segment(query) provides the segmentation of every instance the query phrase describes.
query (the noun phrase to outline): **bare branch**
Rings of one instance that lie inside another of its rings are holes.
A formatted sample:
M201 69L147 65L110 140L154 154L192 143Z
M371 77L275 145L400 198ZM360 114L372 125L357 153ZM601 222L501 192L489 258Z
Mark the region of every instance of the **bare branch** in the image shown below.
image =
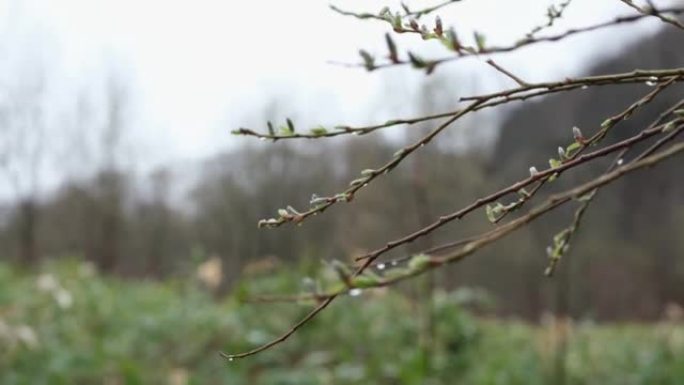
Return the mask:
M649 6L643 8L638 6L631 0L619 0L623 3L634 9L638 12L645 16L653 16L659 19L665 23L672 25L680 29L684 30L684 24L673 18L663 15L662 13L667 11L659 10L657 9L652 2L649 1Z
M467 244L459 250L451 254L439 257L431 257L417 269L410 270L405 274L378 283L375 287L386 286L424 273L435 268L448 264L460 261L480 249L523 227L537 218L571 200L581 196L586 193L610 183L624 175L643 168L652 166L670 157L677 155L684 150L684 143L679 143L661 152L617 169L582 185L551 197L543 204L536 207L526 215L499 227L498 231L490 233L486 236ZM286 340L322 311L336 298L338 294L333 294L314 309L285 333L276 339L256 348L246 352L234 354L220 353L224 357L231 360L247 357L264 351Z
M590 137L585 137L577 126L572 129L573 142L566 147L558 147L558 158L549 159L549 167L541 170L531 166L529 176L498 191L477 199L459 210L439 217L432 223L357 258L353 269L340 263L337 270L339 280L334 287L302 295L256 296L255 302L298 301L315 301L318 305L280 337L246 352L230 355L222 353L229 360L250 356L282 343L327 307L338 296L355 290L385 286L416 276L449 263L457 262L572 200L581 202L570 225L554 238L547 275L551 275L562 254L566 252L581 223L583 216L600 188L635 170L651 166L684 151L684 143L679 142L664 150L660 148L675 140L684 127L684 113L681 101L663 113L647 127L631 137L590 152L588 147L600 144L613 128L653 101L662 91L684 79L684 67L595 76L532 84L524 81L489 58L488 64L517 83L518 87L491 93L459 98L464 106L453 111L414 118L393 120L380 124L359 127L339 126L330 131L324 127L316 127L307 133L296 133L291 119L277 135L270 121L267 135L245 128L238 129L235 134L259 137L264 140L303 138L312 139L350 134L361 135L392 126L445 119L416 141L398 150L391 159L379 167L363 170L359 178L351 181L348 188L331 196L313 197L308 210L298 210L290 206L277 212L280 217L260 220L259 227L277 227L287 223L298 224L340 202L350 202L358 192L379 177L392 171L406 159L431 142L447 128L463 117L482 109L541 96L598 86L643 83L654 88L623 110L603 121ZM414 12L402 3L403 12L392 13L387 7L377 14L348 12L332 6L336 12L362 19L375 19L390 23L396 33L419 33L425 40L438 39L457 55L429 61L410 51L407 59L400 59L396 43L386 34L389 63L376 64L376 57L361 49L363 66L369 70L407 64L431 73L437 65L466 57L509 52L537 43L557 41L573 35L636 21L652 16L668 19L661 14L684 14L684 7L658 10L649 2L652 11L643 10L638 15L619 17L606 22L543 37L535 37L536 33L554 24L572 0L567 0L548 9L546 24L536 27L522 40L510 46L488 47L482 34L474 32L475 47L469 47L462 44L452 29L446 30L438 17L432 29L417 23L416 18L458 1L453 0ZM379 260L382 255L402 245L408 244L486 205L488 219L499 226L477 235L431 248L422 253L389 261L392 268L386 269ZM545 185L567 171L614 152L618 154L604 173L590 181L550 197L521 216L506 223L500 223L510 213L523 207L537 195ZM639 143L645 143L652 138L659 138L653 145L624 166L623 156ZM517 200L504 205L496 201L509 194L517 194ZM376 274L370 267L375 267L383 273ZM489 204L497 202L493 209Z
M528 87L530 84L524 81L499 65L491 59L489 59L485 62L494 68L498 71L502 73L516 82L519 86L524 87Z
M393 159L376 169L367 169L363 171L361 177L351 182L349 188L330 197L317 198L311 202L312 208L305 211L298 211L293 215L281 215L277 218L263 219L259 221L259 227L277 227L287 223L298 224L310 217L323 212L328 208L340 202L351 202L358 191L369 185L375 179L390 172L406 158L420 148L428 144L447 127L457 120L469 113L482 108L491 100L489 106L507 103L513 100L524 100L530 97L582 87L582 85L599 83L608 79L604 77L597 77L588 82L576 82L569 79L561 82L546 84L542 90L531 94L524 94L511 97L507 91L487 95L476 99L467 98L473 102L463 109L456 111L454 115L419 140L401 149L395 153ZM660 91L674 82L684 79L684 69L669 72L673 76L663 79L665 83L660 85L643 99L633 105L622 113L608 119L602 125L602 129L584 145L594 143L604 137L608 130L616 123L630 116L635 109L651 100ZM661 78L653 75L644 78L640 71L634 71L633 76L658 82ZM538 85L530 85L515 90L526 90L539 88ZM624 79L619 76L611 79L613 81Z
M528 46L546 42L556 42L567 38L576 35L616 26L628 23L632 23L646 18L652 16L651 14L639 14L635 15L618 17L612 20L580 28L569 29L564 32L552 35L540 37L525 37L513 45L496 47L462 47L462 49L457 51L457 55L436 59L424 60L425 66L433 69L439 65L445 63L463 59L467 57L508 53ZM409 60L400 60L397 62L379 63L374 66L374 69L379 69L402 65L412 65L413 63ZM684 8L680 7L673 7L659 10L658 15L669 14L678 15L684 13ZM427 39L434 38L441 40L448 47L453 47L452 42L445 40L448 38L428 35ZM421 33L421 30L415 31L408 26L401 32L414 33ZM337 63L333 63L336 64L351 67L364 67L359 64Z
M562 81L544 82L530 84L493 93L459 98L461 102L487 99L488 101L476 107L473 111L496 106L513 101L522 101L534 97L578 89L585 87L652 82L657 83L668 77L677 77L676 81L684 81L684 67L680 68L657 70L637 70L632 72L566 79ZM289 139L316 139L333 137L345 135L365 135L381 129L402 125L411 125L453 116L461 112L461 109L452 111L412 118L393 119L386 122L367 126L354 127L348 126L338 126L332 131L327 130L323 131L313 128L310 133L293 132L286 135L273 133L260 133L247 128L241 128L232 132L235 135L252 136L264 140L270 140L275 141Z

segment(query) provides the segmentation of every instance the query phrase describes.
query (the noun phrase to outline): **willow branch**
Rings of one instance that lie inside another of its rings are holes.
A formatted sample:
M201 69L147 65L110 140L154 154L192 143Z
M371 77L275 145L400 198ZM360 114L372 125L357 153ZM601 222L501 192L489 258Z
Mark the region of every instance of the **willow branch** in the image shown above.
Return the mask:
M638 6L631 0L619 0L623 3L634 9L641 14L645 16L651 16L655 17L659 19L663 22L674 26L680 29L684 30L684 25L680 22L674 18L663 15L661 10L656 9L652 4L647 7L649 8L644 7L644 8Z
M476 107L473 111L493 107L513 101L523 101L533 97L542 96L560 92L573 90L585 87L654 82L660 82L669 77L677 77L676 81L684 80L684 68L653 70L639 70L623 73L565 79L561 81L544 82L529 84L492 93L463 97L458 102L464 102L484 99L488 101ZM290 139L316 139L334 137L344 135L365 135L378 130L399 125L411 125L439 119L452 117L461 112L461 108L452 111L412 118L393 119L382 123L372 125L355 127L349 126L336 126L334 130L328 130L324 131L313 129L309 133L297 132L282 134L260 133L248 128L241 128L232 132L235 135L251 136L264 140L270 140L274 141Z
M482 47L473 48L460 46L456 51L456 55L435 59L424 60L424 69L430 69L430 73L436 67L441 64L454 61L473 56L488 55L507 53L529 46L547 42L556 42L567 38L576 35L603 29L627 23L632 23L653 15L636 14L638 15L623 16L604 22L584 27L569 29L561 33L539 37L527 37L511 45L506 46ZM372 70L404 65L413 65L415 68L415 61L403 59L384 63L374 64ZM424 31L414 29L409 26L405 26L402 32L423 34L424 38L432 38L442 40L446 46L454 46L453 42L446 40L448 38L441 36L425 35ZM678 15L684 13L684 8L680 7L673 7L659 10L659 14L669 14ZM349 67L362 67L369 68L366 64L333 63Z
M547 11L547 23L535 27L528 33L526 35L527 38L532 38L536 33L540 32L545 29L552 27L558 19L562 18L563 14L567 8L571 4L573 0L566 0L559 4L557 9L555 5L550 6Z
M447 0L435 5L416 10L410 10L407 6L402 3L403 13L392 15L392 14L387 6L377 14L365 12L356 12L344 10L334 5L330 5L331 10L344 16L348 16L363 20L371 19L392 22L392 20L387 18L396 18L397 15L400 19L409 18L418 18L425 16L449 5L464 1L462 0Z
M389 242L383 247L366 254L357 258L357 260L374 259L396 247L412 242L418 238L439 228L454 220L462 218L473 211L497 200L511 193L516 192L530 184L536 181L544 180L554 174L559 173L587 162L596 158L601 157L630 146L645 139L658 134L662 131L663 126L658 126L651 129L645 130L638 135L632 137L590 153L584 154L555 168L549 168L500 190L485 197L478 199L469 205L455 212L442 216L430 225L423 228L413 233L393 241Z
M591 153L585 154L571 162L565 164L566 169L578 166L591 160L608 155L622 149L619 157L623 155L625 149L629 149L634 145L662 133L669 125L682 123L683 119L676 119L665 124L653 125L638 134L624 140ZM360 272L370 265L383 254L399 246L413 242L421 236L435 230L447 223L438 221L411 234L389 243L381 248L358 258L356 260L372 259ZM333 293L311 293L303 295L295 295L259 296L247 302L288 302L306 300L314 300L318 301L325 300L334 294L341 294L345 291L340 291ZM466 244L499 231L498 227L485 233L428 249L420 253L432 255L437 254L449 249ZM457 212L440 218L452 219L461 218L473 210L463 209ZM382 263L386 265L395 266L410 259L411 255ZM549 171L562 172L561 168L547 170L547 176ZM494 195L502 195L501 191ZM539 175L545 175L542 171ZM511 187L503 190L511 190Z
M652 166L668 158L678 154L684 150L684 143L679 143L661 152L617 169L580 186L552 196L544 203L534 208L527 214L498 228L498 231L467 244L459 250L451 254L439 257L431 257L417 269L411 270L405 274L377 283L374 287L386 286L424 273L435 268L448 264L457 262L474 253L480 249L527 225L537 218L571 200L597 188L608 184L624 175L639 169ZM242 353L232 354L221 353L221 355L229 360L242 358L257 354L278 345L293 335L303 326L327 307L340 294L333 294L319 305L281 336L267 343L256 348Z
M542 90L511 97L507 91L486 95L474 100L466 107L457 111L447 120L416 142L397 151L391 160L378 168L363 170L360 178L353 180L347 189L333 196L316 198L311 201L311 208L305 211L280 209L278 218L263 219L259 221L258 226L272 228L288 223L298 224L310 217L323 212L330 207L341 202L349 202L353 200L356 193L367 186L381 175L389 173L406 158L420 148L428 144L445 129L457 120L471 112L481 109L489 100L489 106L508 103L513 99L522 100L544 94L559 92L582 87L582 85L600 83L611 77L614 82L622 79L618 74L592 81L576 82L570 79L560 82L548 84ZM632 78L648 79L645 81L663 81L667 84L684 79L684 69L674 69L676 70L649 71L647 72L660 74L644 76L641 71L632 72ZM608 127L618 121L618 117L612 117L607 122ZM539 85L531 85L520 89L537 89ZM664 73L670 74L669 78L660 79ZM664 85L660 84L656 91L660 90ZM605 136L605 130L600 134Z
M549 263L543 274L550 278L554 273L557 266L563 256L567 254L573 239L576 235L585 213L597 195L599 187L579 198L580 203L579 207L575 210L572 223L570 225L554 236L554 246L547 247L547 254L549 258ZM681 118L665 124L661 130L664 131L666 127L678 125L671 133L662 138L647 150L634 159L632 163L644 158L654 152L659 148L676 137L683 128ZM627 147L620 152L615 158L606 171L607 174L623 163L623 157L632 147Z
M565 162L573 159L579 156L590 146L597 145L608 133L612 129L619 123L627 119L631 116L640 108L648 104L660 93L674 83L676 79L673 77L663 83L658 84L656 88L632 104L626 109L619 113L605 120L601 125L601 129L588 139L580 138L576 138L579 147L574 153L566 154L561 147L559 151L561 158L558 162ZM510 213L519 209L524 206L527 201L531 200L542 187L552 179L548 178L542 180L530 191L520 195L519 199L504 210L493 222L498 223ZM660 122L664 116L668 116L677 107L673 107L658 118L647 128L652 128ZM562 173L556 173L556 177Z

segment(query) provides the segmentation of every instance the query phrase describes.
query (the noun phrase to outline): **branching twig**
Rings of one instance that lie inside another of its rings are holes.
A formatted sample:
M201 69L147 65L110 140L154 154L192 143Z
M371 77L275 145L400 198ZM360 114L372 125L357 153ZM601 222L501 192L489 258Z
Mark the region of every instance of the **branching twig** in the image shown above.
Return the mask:
M544 272L546 276L552 276L558 263L562 256L566 254L580 224L585 212L593 201L599 189L595 189L580 199L581 203L575 212L572 224L554 236L554 246L547 247L547 254L549 258L549 264ZM674 127L682 123L682 119L678 118L665 124L661 124L665 118L669 116L684 105L684 99L664 112L646 129L637 136L645 136L647 131L660 128L661 131L668 131L670 127ZM663 145L674 138L681 132L683 127L679 126L633 160L635 162L645 157L650 155ZM606 173L610 172L623 163L623 157L632 147L625 147L615 158L606 171Z
M262 296L255 299L260 302L312 300L318 302L316 307L280 337L244 353L223 356L230 360L250 356L268 349L286 340L327 307L337 296L356 290L390 285L449 263L456 262L532 222L541 216L572 200L581 201L571 225L558 235L547 274L551 274L561 254L566 251L571 239L579 227L583 216L599 189L630 172L653 165L684 150L684 143L677 143L664 150L660 148L674 140L684 129L683 101L663 113L645 129L630 137L588 153L588 147L601 143L612 128L652 101L655 96L673 84L684 80L684 68L675 68L604 75L533 84L526 82L489 59L487 63L517 83L519 87L492 93L459 98L459 103L467 103L464 107L448 112L408 119L393 120L380 124L360 127L338 126L331 131L319 126L306 133L297 133L290 119L277 135L270 121L267 135L242 127L233 133L269 140L330 137L348 134L361 135L400 124L412 124L440 119L445 119L421 138L397 151L391 159L377 169L367 169L342 192L328 197L313 196L309 210L299 211L289 206L278 211L279 217L260 221L259 226L276 227L286 223L300 223L309 217L321 213L336 203L351 201L357 192L380 176L390 172L420 148L428 144L454 122L478 110L541 96L595 86L643 83L657 87L621 112L605 120L590 138L585 138L578 127L573 128L574 143L567 147L558 149L559 159L551 159L549 168L539 171L534 167L530 168L530 176L487 196L482 197L457 211L440 217L428 225L357 258L358 265L352 270L341 263L338 267L339 282L337 287L297 296ZM331 6L337 12L362 19L375 19L389 22L397 33L418 33L425 39L438 39L457 55L428 61L409 51L407 59L400 59L397 47L390 35L386 35L389 63L376 64L373 56L364 50L360 53L368 70L407 64L431 73L437 65L471 56L509 52L534 44L561 40L573 35L636 21L653 15L682 29L681 23L663 14L684 14L684 8L656 9L649 0L650 9L638 7L629 0L620 0L640 11L638 15L619 17L606 22L538 38L535 33L554 24L572 0L565 0L559 8L549 7L547 24L536 27L522 40L510 46L488 47L482 34L474 33L475 47L462 45L452 29L445 31L439 16L431 30L414 19L461 0L450 0L414 12L402 3L403 12L392 13L386 7L378 14L347 12ZM426 235L451 222L487 205L487 214L492 222L499 223L507 214L522 207L536 195L544 185L566 171L598 158L616 152L620 152L606 172L589 182L550 197L521 216L478 235L432 248L423 253L390 261L391 268L386 270L378 264L379 256ZM661 135L661 138L624 166L623 156L637 144ZM496 213L488 205L513 192L519 195L519 200L504 206L497 202ZM381 275L373 273L371 266L384 271ZM407 266L395 267L405 261ZM531 191L524 189L533 184ZM676 116L664 123L672 115Z
M514 101L523 101L530 98L592 86L600 86L620 84L629 84L651 82L657 83L668 77L677 77L677 81L684 81L684 67L679 68L660 70L640 70L624 73L566 79L562 81L534 83L493 93L463 97L458 100L462 102L484 99L488 101L476 107L473 111L496 106ZM462 111L460 109L441 113L412 118L395 119L382 123L373 125L356 127L346 126L338 126L333 130L321 130L322 127L315 128L309 133L293 132L286 135L260 133L244 127L232 132L236 135L252 136L263 140L310 139L326 138L344 135L364 135L382 129L404 124L409 125L445 118L451 117Z
M518 100L524 100L530 97L577 88L587 84L601 83L611 77L598 77L582 82L577 82L570 79L560 82L546 84L541 91L514 96L510 96L510 93L522 92L539 88L538 84L521 87L514 90L525 90L517 91L512 90L486 95L476 99L466 98L473 102L466 107L455 112L450 118L419 140L397 151L392 159L377 169L367 169L363 171L361 177L351 182L349 188L331 197L318 197L312 200L310 210L290 212L286 210L280 210L278 218L263 219L259 221L259 227L277 227L287 223L298 224L310 217L323 212L328 208L340 202L348 202L354 199L355 194L381 175L388 173L401 163L407 157L430 142L452 123L471 112L481 109L489 100L489 107L509 102L513 99ZM629 116L638 107L644 104L643 100L629 108L623 113L608 119L602 126L602 130L594 137L589 140L587 144L593 144L607 133L607 130L619 121ZM672 82L684 80L684 69L674 69L676 70L651 72L661 75L667 73L671 76L662 80L666 82L658 86L658 88L647 95L647 101ZM647 76L642 75L642 71L634 71L631 76L644 80L659 81L661 77L653 75ZM611 80L616 81L625 80L619 76L613 76Z
M552 27L556 21L562 17L564 12L573 0L566 0L563 2L557 5L559 6L551 5L547 10L547 23L534 27L529 33L525 34L527 38L533 38L535 34L545 29Z
M499 65L491 59L489 59L485 62L497 70L513 80L520 86L523 87L528 87L530 84L524 81L515 75L505 69Z
M649 103L661 92L674 83L675 78L672 78L660 84L653 90L621 112L605 120L601 125L601 129L588 139L582 138L575 138L577 150L570 151L572 145L565 150L560 146L558 155L562 158L557 161L561 163L574 159L580 155L591 145L595 145L604 138L611 129L620 122L627 119L639 108ZM553 178L547 178L542 180L530 191L520 195L519 199L515 202L507 206L502 206L505 208L502 213L494 218L493 222L498 223L510 213L521 208L526 202L533 198L536 193L547 183ZM659 124L654 122L649 128L653 128L654 125ZM657 119L658 123L662 118L662 116ZM554 176L560 176L560 172Z
M462 218L471 212L488 204L496 201L506 195L517 192L521 189L534 182L547 179L552 175L580 165L596 158L601 157L630 146L647 138L656 135L662 131L662 127L659 126L645 131L638 135L590 153L579 156L555 168L549 168L487 196L479 199L467 206L453 213L442 216L436 221L430 225L419 230L411 234L390 242L381 248L357 258L357 260L376 259L381 255L398 246L412 242L416 239L441 227L454 220Z
M684 150L684 143L679 143L666 150L625 166L620 167L612 172L603 175L587 183L559 194L553 195L543 204L534 208L527 214L498 228L496 232L490 233L486 236L467 244L459 250L451 254L439 257L430 257L416 269L409 270L406 274L394 277L388 280L384 280L376 283L372 287L386 286L426 272L443 265L457 262L472 254L476 251L498 240L533 221L537 218L567 202L595 189L605 185L633 171L654 165L670 157L678 154ZM234 354L221 353L223 357L232 360L247 357L264 351L284 341L294 334L300 328L326 308L340 293L335 293L330 296L281 336L261 346L246 352Z
M400 18L399 20L406 18L418 18L425 16L449 5L462 1L463 0L446 0L434 6L427 7L417 10L410 10L407 5L402 4L403 12L392 14L389 8L385 7L377 14L365 12L361 13L343 10L334 5L330 5L331 10L335 11L335 12L345 16L349 16L364 20L368 19L372 19L384 21L397 22L392 19Z
M412 16L418 18L427 15L447 6L459 2L463 0L446 0L436 5L417 10L413 11L414 10L409 10L405 5L404 7L406 12L406 16Z
M653 15L638 14L634 15L618 17L612 20L581 28L569 29L564 32L547 36L529 38L527 37L509 46L489 47L478 47L477 48L460 47L464 49L457 50L457 55L434 59L423 59L423 68L432 70L436 67L441 64L458 60L468 57L483 55L489 55L507 53L532 45L545 42L554 42L559 41L574 35L581 34L611 27L627 23L632 23ZM415 63L410 60L399 60L395 62L380 63L373 66L373 70L384 68L403 65L413 65L415 68ZM667 13L677 15L684 13L684 8L680 7L673 7L659 10L660 15ZM348 67L367 67L362 64L333 63ZM415 30L407 28L401 32L425 34L419 30ZM453 46L452 42L446 40L444 45ZM445 37L439 37L439 39L444 41Z
M644 7L640 7L631 0L619 0L623 3L634 9L638 12L645 16L653 16L659 19L665 23L672 25L680 29L684 30L684 24L673 18L663 15L664 10L659 10L654 7L653 3L649 4L648 8Z
M489 202L491 202L514 190L526 181L521 181L513 185L476 202L457 212L442 216L438 221L413 233L388 243L381 248L357 258L357 261L372 259L369 263L364 266L369 266L382 255L395 248L412 242L424 235L431 232L453 220L462 218L469 213ZM611 154L618 150L622 150L616 160L624 154L624 150L628 149L636 144L659 134L670 124L682 124L682 119L676 119L664 124L652 125L638 134L624 140L591 153L585 154L559 168L547 170L538 174L544 181L544 176L548 177L555 172L561 172L567 169L575 167L591 160ZM324 300L329 298L330 294L311 293L303 296L263 296L257 297L256 302L285 302L301 300ZM433 255L438 254L446 250L466 244L487 236L500 230L496 228L481 234L432 248L419 253ZM389 264L394 266L411 258L408 256L388 262L381 262L385 265Z

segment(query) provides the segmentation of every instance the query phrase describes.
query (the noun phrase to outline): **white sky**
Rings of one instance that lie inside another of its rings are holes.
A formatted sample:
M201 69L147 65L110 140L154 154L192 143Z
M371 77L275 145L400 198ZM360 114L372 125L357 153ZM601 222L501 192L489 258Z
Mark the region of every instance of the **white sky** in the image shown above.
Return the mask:
M244 123L260 124L261 114L275 97L285 101L279 113L297 118L301 125L358 123L387 118L391 115L411 116L410 99L388 95L385 80L390 79L409 94L425 75L404 69L373 73L331 65L328 61L358 62L357 49L364 48L379 54L384 53L383 33L389 29L384 23L357 20L336 14L328 9L328 0L253 0L249 1L209 0L0 0L0 11L7 30L13 28L13 19L21 17L19 36L33 35L47 51L44 55L57 70L64 83L83 84L103 73L108 65L126 69L125 77L132 80L135 137L142 143L139 160L152 164L177 159L202 157L248 138L232 138L228 131ZM473 27L487 34L489 44L507 44L518 39L533 26L543 21L547 5L558 1L532 0L464 0L441 13L445 24L453 24L461 36L470 37ZM615 29L589 37L578 37L558 45L544 44L524 51L519 55L499 56L497 61L529 81L578 74L581 63L598 55L606 55L618 44L606 44L618 38L635 39L645 30L641 29ZM579 26L634 12L616 0L575 0L559 27ZM447 65L440 71L455 71L465 68L501 82L489 82L489 87L508 83L480 61L468 63ZM331 2L346 9L378 12L386 1L337 0ZM422 47L416 37L396 36L400 47ZM412 1L414 8L435 2ZM428 46L428 52L441 53L440 47Z

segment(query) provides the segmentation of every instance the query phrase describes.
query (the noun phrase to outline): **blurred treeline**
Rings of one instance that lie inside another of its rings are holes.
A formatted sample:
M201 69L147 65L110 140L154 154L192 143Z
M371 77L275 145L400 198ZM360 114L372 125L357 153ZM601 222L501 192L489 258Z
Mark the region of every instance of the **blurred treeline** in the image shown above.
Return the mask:
M378 134L333 141L264 143L240 138L240 146L192 167L160 169L142 178L118 159L126 155L117 149L121 105L117 104L116 91L108 106L110 124L102 133L102 158L94 172L70 178L57 190L47 195L26 188L3 212L0 243L3 258L30 265L52 258L77 255L92 262L103 272L132 277L168 277L191 268L204 259L215 256L223 260L223 290L227 292L245 269L310 260L345 260L420 228L439 216L459 209L477 198L527 176L529 166L545 167L559 145L570 144L573 125L591 134L604 119L619 112L651 89L644 85L584 90L520 104L502 119L500 136L493 144L472 146L465 150L457 143L459 136L445 136L440 146L426 146L417 156L361 192L351 204L337 206L299 226L257 231L256 223L289 204L297 208L307 208L312 193L326 195L341 191L361 170L384 163L400 145ZM679 158L634 176L602 190L554 280L542 277L546 261L545 249L555 234L572 222L571 206L459 264L435 274L436 284L451 288L463 285L485 287L498 301L498 312L536 320L545 311L602 319L650 319L659 317L668 303L684 303L684 241L684 185ZM621 56L595 66L589 73L621 72L639 68L675 67L682 62L681 37L663 32L628 48ZM490 228L483 211L389 255L394 258ZM681 87L675 87L614 131L611 141L640 129L663 110L681 98ZM607 165L608 158L565 175L545 193L600 173ZM427 86L423 107L425 113L452 108L455 101ZM475 134L486 121L477 119L452 128ZM407 141L431 126L406 128ZM14 110L2 107L3 122L9 120ZM31 162L20 176L28 179Z

